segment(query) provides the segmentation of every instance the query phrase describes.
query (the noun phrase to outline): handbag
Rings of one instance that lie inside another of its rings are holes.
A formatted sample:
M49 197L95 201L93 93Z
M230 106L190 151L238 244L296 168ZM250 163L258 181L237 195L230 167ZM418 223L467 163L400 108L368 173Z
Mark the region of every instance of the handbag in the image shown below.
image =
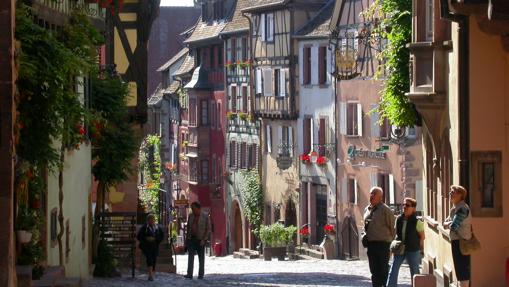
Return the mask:
M368 239L366 231L365 233L364 231L361 235L361 241L364 248L367 248L368 246Z
M405 252L405 245L402 241L398 240L393 240L391 243L390 248L391 252L395 255L403 255Z
M469 240L460 238L459 243L460 250L462 254L466 256L471 254L481 249L481 245L479 241L476 237L473 231L473 227L471 226L472 233L471 231L472 236Z

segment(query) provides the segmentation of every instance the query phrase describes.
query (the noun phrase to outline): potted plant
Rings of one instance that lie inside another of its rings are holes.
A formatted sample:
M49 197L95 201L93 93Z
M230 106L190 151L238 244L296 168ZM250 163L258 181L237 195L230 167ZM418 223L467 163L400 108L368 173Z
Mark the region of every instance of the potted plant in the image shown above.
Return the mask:
M300 154L300 159L302 163L307 164L311 163L311 159L309 154L302 154L301 156Z
M335 246L333 242L335 237L336 233L334 225L330 224L326 224L323 229L325 233L324 239L320 245L323 251L324 255L324 259L333 259L335 256Z
M32 238L32 231L36 226L37 222L35 217L32 211L25 207L21 207L19 211L16 220L16 237L18 241L23 244L29 243Z
M263 244L263 252L265 261L271 261L272 257L276 257L281 261L285 259L287 248L292 241L297 230L294 226L287 227L285 228L281 223L276 223L269 226L262 226L260 230L260 239Z
M241 112L240 114L239 112L239 118L244 121L247 121L248 117L248 114L246 113Z
M237 114L236 113L228 112L227 111L227 116L230 121L232 121L236 119L237 118Z
M308 243L308 241L310 234L310 230L308 226L306 225L304 226L299 230L299 234L302 236L303 240L303 242Z
M317 159L316 164L319 166L324 166L326 165L328 160L327 159L325 156L319 156Z
M336 232L334 226L330 224L326 224L324 227L324 231L326 236L330 239L333 240L336 234Z

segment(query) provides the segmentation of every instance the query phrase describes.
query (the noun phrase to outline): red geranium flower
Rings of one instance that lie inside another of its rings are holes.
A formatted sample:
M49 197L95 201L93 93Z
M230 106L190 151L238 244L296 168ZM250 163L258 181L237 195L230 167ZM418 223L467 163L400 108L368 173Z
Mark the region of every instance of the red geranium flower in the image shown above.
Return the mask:
M310 233L309 228L307 227L302 227L304 228L300 229L299 234L304 236L308 236Z
M307 154L303 154L300 156L300 160L305 163L309 163L310 161L310 156Z
M326 224L323 229L325 229L323 230L327 233L335 233L335 229L334 226L330 224Z
M325 156L321 156L317 158L317 165L325 165L327 162L327 158Z

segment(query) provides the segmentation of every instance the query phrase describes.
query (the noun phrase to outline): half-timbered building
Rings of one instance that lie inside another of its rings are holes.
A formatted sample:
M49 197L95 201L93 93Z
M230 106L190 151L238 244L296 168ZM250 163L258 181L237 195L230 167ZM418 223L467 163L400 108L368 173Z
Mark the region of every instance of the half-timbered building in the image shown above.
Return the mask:
M295 1L251 0L248 7L242 10L250 19L250 45L253 62L253 115L261 121L261 164L260 168L265 201L265 223L268 224L282 220L287 225L300 225L297 212L299 204L299 183L298 164L296 148L296 137L299 102L297 79L297 65L298 49L292 37L294 33L304 26L318 11L323 6L324 0L302 1Z
M374 20L365 16L361 12L365 11L373 1L342 0L337 2L331 23L331 39L335 49L336 105L336 119L338 124L337 143L337 213L340 221L341 245L340 255L344 258L366 257L365 250L360 243L359 233L364 229L363 218L364 209L369 203L369 192L371 187L378 186L384 190L384 202L399 213L404 197L419 197L422 184L420 169L422 162L421 158L419 129L393 127L388 120L381 120L377 111L383 80L383 74L380 80L376 80L374 76L381 63L376 57L378 52L383 49L384 39L377 39L372 31ZM418 209L422 211L422 202L419 202Z
M249 21L247 17L243 16L241 10L248 6L249 0L237 0L232 17L226 25L221 34L224 40L225 54L225 70L226 116L226 152L228 156L225 168L225 174L227 191L226 198L228 247L230 252L235 252L242 248L248 248L255 249L254 242L243 208L244 204L243 189L245 189L247 172L252 171L258 173L259 135L259 124L252 115L251 65L252 61L250 46ZM218 124L216 128L222 128Z
M297 141L298 147L295 152L299 154L300 170L300 214L302 224L309 224L310 235L309 244L319 244L325 236L323 228L327 223L336 226L336 190L335 119L335 100L333 71L332 67L333 61L329 37L330 33L329 26L335 1L328 1L316 16L293 37L298 40L299 68L299 76L298 83L300 87L299 114L297 129Z

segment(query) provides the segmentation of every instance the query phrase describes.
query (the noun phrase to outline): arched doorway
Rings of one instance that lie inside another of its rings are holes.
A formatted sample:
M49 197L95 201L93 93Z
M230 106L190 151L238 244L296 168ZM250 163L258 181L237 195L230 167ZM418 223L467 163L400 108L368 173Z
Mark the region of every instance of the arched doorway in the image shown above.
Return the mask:
M242 220L242 216L240 211L240 207L237 201L234 202L233 212L234 218L232 227L233 241L233 250L235 251L239 251L239 249L243 247L243 235Z
M346 216L343 221L341 233L342 237L342 257L346 259L359 259L359 235L354 216Z
M293 200L289 199L287 202L285 210L285 226L297 226L297 221L296 208L294 203Z

